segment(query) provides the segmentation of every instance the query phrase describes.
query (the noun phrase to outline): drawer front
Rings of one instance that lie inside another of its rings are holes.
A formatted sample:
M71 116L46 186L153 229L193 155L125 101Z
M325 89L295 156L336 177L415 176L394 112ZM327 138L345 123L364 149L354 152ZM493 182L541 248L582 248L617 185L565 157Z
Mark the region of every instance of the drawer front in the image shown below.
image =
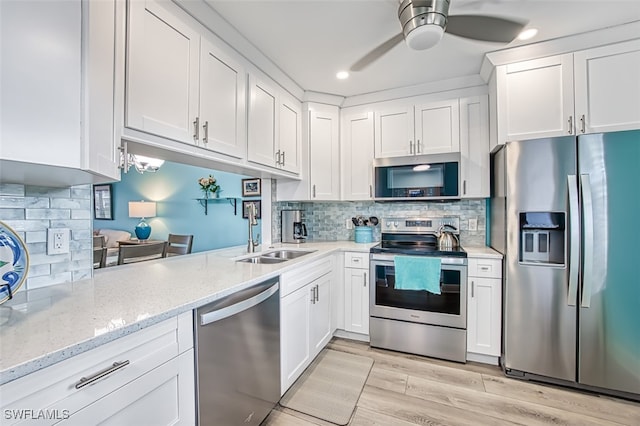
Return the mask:
M345 252L345 268L369 269L369 253L355 252Z
M301 266L293 270L283 273L280 277L280 296L281 298L303 287L323 275L333 270L334 256L331 255Z
M468 276L472 277L500 278L502 277L502 261L498 259L470 258L468 260Z
M18 413L28 410L51 409L62 416L71 415L92 403L178 355L181 349L180 344L182 331L177 325L191 325L189 321L180 321L175 317L75 356L6 384L1 387L3 413L9 410L17 414L8 420L7 424L21 424ZM83 378L90 379L100 375L106 373L96 380L80 388L76 388ZM53 424L61 419L44 420L41 424ZM190 313L182 314L180 319L190 317Z

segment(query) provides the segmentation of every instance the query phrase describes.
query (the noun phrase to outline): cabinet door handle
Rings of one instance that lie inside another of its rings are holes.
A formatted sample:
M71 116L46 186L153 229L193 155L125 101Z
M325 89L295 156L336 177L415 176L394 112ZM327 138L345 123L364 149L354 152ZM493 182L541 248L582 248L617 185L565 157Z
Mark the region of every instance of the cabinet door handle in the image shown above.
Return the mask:
M276 165L281 165L281 152L279 149L276 153Z
M568 134L573 134L573 116L570 116L568 120Z
M367 285L367 274L368 273L364 272L364 276L363 285L365 288Z
M119 362L115 362L110 366L104 369L97 372L89 377L83 377L75 384L75 388L79 389L92 383L130 364L129 360Z
M281 167L282 166L284 167L286 162L285 151L282 151L281 163Z
M466 195L466 180L463 180L463 195Z
M583 133L583 135L586 131L586 124L585 115L583 114L580 119L581 125L581 133Z
M472 281L471 284L471 297L474 298L474 290L475 284L474 286L474 281Z
M410 152L408 153L413 154L413 142L411 139L409 142L410 148Z
M419 154L422 152L421 147L421 143L419 139L418 138L416 145L416 153Z
M315 299L316 301L315 294L315 289L316 291L315 287L312 287L311 290L311 301L314 305L315 303Z
M206 122L203 124L204 135L203 139L203 143L206 144L208 143L208 121L204 121Z
M314 199L316 196L316 185L314 184L312 188L312 195Z
M196 117L194 123L193 121L194 128L194 132L193 137L196 142L199 140L199 124L200 122L199 117Z
M319 300L319 285L316 285L315 288L315 295L316 299L315 299L317 303Z
M373 196L372 185L369 185L369 195L371 199Z

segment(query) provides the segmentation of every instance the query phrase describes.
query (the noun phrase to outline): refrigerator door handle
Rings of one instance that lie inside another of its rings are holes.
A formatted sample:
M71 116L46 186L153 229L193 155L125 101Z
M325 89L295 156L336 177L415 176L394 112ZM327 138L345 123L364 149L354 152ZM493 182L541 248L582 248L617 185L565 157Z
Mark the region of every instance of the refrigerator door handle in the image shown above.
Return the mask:
M593 254L594 240L593 206L590 181L588 174L580 174L580 184L583 207L584 240L583 282L581 307L585 308L589 308L593 283L593 268L594 258Z
M574 307L577 303L577 296L578 280L580 240L579 215L579 204L577 178L575 175L567 175L569 206L570 236L570 241L569 248L570 252L569 267L569 283L567 296L568 300L567 304Z

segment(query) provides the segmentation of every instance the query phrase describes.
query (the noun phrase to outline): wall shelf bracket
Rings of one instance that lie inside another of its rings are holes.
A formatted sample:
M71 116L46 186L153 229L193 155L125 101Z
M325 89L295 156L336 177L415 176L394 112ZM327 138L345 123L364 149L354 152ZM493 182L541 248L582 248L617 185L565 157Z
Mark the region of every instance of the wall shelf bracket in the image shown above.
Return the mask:
M234 215L237 215L237 198L233 197L226 197L222 198L198 198L196 199L199 203L204 209L205 216L208 214L208 204L211 202L220 202L226 200L228 200L230 204L234 210Z

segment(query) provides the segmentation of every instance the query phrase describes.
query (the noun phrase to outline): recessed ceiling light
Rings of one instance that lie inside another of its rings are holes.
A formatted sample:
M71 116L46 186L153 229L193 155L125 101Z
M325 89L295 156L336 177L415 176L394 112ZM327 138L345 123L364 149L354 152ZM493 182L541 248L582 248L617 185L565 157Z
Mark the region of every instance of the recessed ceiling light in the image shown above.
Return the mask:
M535 28L531 28L526 30L525 30L520 33L517 38L520 40L527 40L532 38L537 35L538 31L539 30Z
M346 71L341 71L336 74L336 78L343 80L348 78L349 77L349 73Z

